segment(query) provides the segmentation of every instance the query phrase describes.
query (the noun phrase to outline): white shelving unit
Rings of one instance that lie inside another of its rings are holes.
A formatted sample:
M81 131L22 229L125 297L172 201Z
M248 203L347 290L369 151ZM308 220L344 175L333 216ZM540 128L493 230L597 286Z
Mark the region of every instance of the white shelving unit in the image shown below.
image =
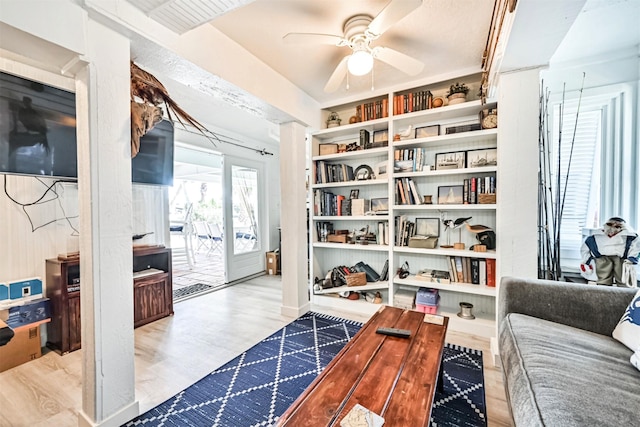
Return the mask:
M484 129L458 133L446 134L445 128L477 121L479 112L485 108L478 99L458 104L400 114L393 112L395 95L430 89L434 96L442 95L454 80L391 93L372 99L350 103L322 110L323 118L336 111L344 118L354 114L357 105L386 98L388 117L320 130L311 134L311 157L309 167L312 172L310 203L312 211L310 231L311 279L312 303L337 309L372 314L380 307L362 299L355 301L335 296L339 291L381 292L384 304L393 305L394 295L399 289L416 290L421 287L437 288L441 297L439 313L450 317L449 328L488 337L495 336L495 309L496 287L460 282L441 284L416 279L413 275L401 280L395 273L404 262L408 262L412 275L422 269L449 270L450 256L499 261L499 248L485 252L477 252L467 249L477 242L474 235L465 229L452 231L448 236L442 225L442 220L470 217L469 223L496 228L496 203L482 204L438 204L438 187L464 184L462 180L474 177L496 177L498 165L439 170L426 166L422 171L394 172L394 157L396 150L422 148L426 165L434 165L436 154L497 148L497 129ZM314 211L314 191L329 192L349 198L350 190L359 190L359 199L388 198L389 208L387 215L369 215L359 216L323 215ZM324 278L327 272L338 265L353 265L362 260L380 273L386 260L389 261L389 280L358 287L344 287L313 291L314 278ZM411 220L418 218L437 218L440 225L439 244L434 250L395 245L395 218L401 214ZM315 226L321 222L332 222L334 229L358 230L368 226L377 233L379 222L386 223L389 244L371 244L367 245L321 242ZM386 162L387 175L375 179L359 181L316 183L315 168L320 161L330 164L345 164L353 168L365 164L373 168ZM376 132L387 131L389 142L387 147L360 150L319 156L319 144L349 144L359 141L361 129L369 131L372 139ZM397 180L411 177L420 195L432 195L433 204L400 204L396 197ZM415 139L411 133L408 139L393 141L393 134L403 134L410 125L414 133L416 128L440 125L440 135ZM457 317L461 301L473 303L475 319L471 320ZM470 85L472 94L480 79L477 75L455 79ZM465 243L465 249L441 248L449 241Z

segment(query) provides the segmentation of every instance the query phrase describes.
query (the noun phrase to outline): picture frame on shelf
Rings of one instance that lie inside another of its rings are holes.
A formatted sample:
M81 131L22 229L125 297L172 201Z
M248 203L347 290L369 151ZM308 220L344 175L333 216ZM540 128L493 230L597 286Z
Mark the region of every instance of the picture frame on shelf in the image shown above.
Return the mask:
M366 148L375 148L384 147L388 146L388 129L383 130L375 131L373 133L373 140L369 147Z
M389 199L386 197L382 198L372 198L371 201L371 210L373 213L380 214L387 214L389 208L388 204Z
M387 178L388 174L387 173L388 162L387 161L383 161L375 165L374 169L374 173L376 177L376 179L382 179Z
M349 199L357 199L359 195L359 189L351 189Z
M416 226L416 230L415 234L419 236L439 237L440 225L440 218L416 218L415 222Z
M465 168L466 164L466 151L459 151L455 152L437 153L435 157L435 162L436 170L440 170L459 169Z
M438 204L463 204L463 185L454 185L450 186L438 186Z
M415 138L423 138L437 136L440 134L440 125L431 125L429 126L419 127L415 129Z
M468 150L466 156L466 168L473 168L491 166L497 166L497 148L485 148L487 149Z

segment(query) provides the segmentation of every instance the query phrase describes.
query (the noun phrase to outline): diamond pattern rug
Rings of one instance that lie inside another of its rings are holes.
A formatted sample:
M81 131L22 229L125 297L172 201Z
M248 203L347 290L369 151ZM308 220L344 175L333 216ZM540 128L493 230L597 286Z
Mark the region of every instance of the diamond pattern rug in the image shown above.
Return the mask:
M124 426L200 426L257 427L274 425L280 415L285 411L363 325L349 320L309 312L170 399L129 422ZM432 426L486 426L481 352L447 345L445 349L445 394L436 394L432 416ZM451 417L452 424L441 417ZM451 372L446 370L449 365L453 365ZM468 371L473 371L476 375L467 375Z

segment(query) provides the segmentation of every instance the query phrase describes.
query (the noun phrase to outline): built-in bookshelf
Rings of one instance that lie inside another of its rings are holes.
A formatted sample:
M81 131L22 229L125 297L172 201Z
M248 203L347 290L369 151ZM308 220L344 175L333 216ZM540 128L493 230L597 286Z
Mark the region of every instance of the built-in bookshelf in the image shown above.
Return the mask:
M497 159L498 129L482 129L479 113L489 108L473 95L479 85L479 76L475 75L385 94L379 97L327 108L322 111L324 117L335 111L343 118L356 117L363 104L381 101L383 117L320 130L311 134L310 142L312 181L309 194L312 208L310 246L311 295L314 303L351 311L374 313L380 306L362 299L352 300L342 297L350 292L380 292L384 304L394 305L394 295L399 289L416 291L421 287L438 289L440 297L439 313L451 316L450 328L485 336L495 336L495 305L499 249L491 239L483 235L483 243L494 243L488 248L476 237L478 229L496 233L496 209L500 185L495 179L499 165ZM313 285L337 265L352 265L363 261L379 273L387 262L389 277L361 286L320 289ZM445 90L456 81L465 82L471 89L466 102L448 105ZM426 280L415 276L423 268L448 272L447 283ZM460 301L473 303L475 319L471 320L457 317ZM428 232L437 235L437 244L432 247L420 247L428 240L417 237L418 232L425 232L424 224L428 224ZM357 179L356 170L365 166L371 169L370 179ZM401 278L396 271L406 263L411 274ZM436 98L445 105L435 108L433 102ZM319 223L333 231L318 231ZM365 242L362 234L376 234ZM375 210L372 205L387 207Z

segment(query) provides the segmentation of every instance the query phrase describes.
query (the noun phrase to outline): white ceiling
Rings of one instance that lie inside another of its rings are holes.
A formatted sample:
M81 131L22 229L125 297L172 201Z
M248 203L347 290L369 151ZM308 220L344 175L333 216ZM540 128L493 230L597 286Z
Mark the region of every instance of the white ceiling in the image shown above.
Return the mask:
M283 36L290 32L321 33L342 36L345 21L356 14L366 14L374 18L388 4L389 0L326 0L320 1L298 0L256 0L212 20L211 24L322 104L327 106L333 100L346 97L366 97L371 88L371 75L350 78L350 90L346 91L346 82L334 93L325 93L323 89L327 81L342 58L351 52L350 48L325 45L293 45L283 43ZM373 82L376 89L396 86L410 80L420 80L433 76L471 70L479 71L489 29L494 0L458 0L454 1L424 0L420 6L395 24L374 42L373 46L389 47L422 61L425 65L421 74L411 77L380 61L375 61Z
M371 89L371 75L350 78L350 88L347 93L344 83L335 93L327 94L322 89L341 58L349 53L348 47L287 45L281 40L288 32L308 32L341 35L344 22L355 14L367 14L374 17L385 7L387 0L143 0L164 9L179 2L183 9L190 4L212 3L226 11L211 20L211 15L205 14L193 17L191 26L212 25L323 105L328 106L348 98L366 98ZM409 82L451 77L479 71L495 0L423 0L422 5L394 25L376 41L375 45L390 47L424 62L425 68L419 76L409 77L386 64L377 62L374 68L374 83L376 89L394 89ZM588 0L554 57L554 61L572 60L626 47L637 46L640 41L640 0ZM224 104L224 97L214 93L216 99L198 100L200 95L183 85L165 82L174 97L187 111L208 111L208 117L196 117L200 120L259 140L272 139L278 132L277 124L287 119L267 105L249 101L231 106ZM143 49L132 52L134 59L139 58L154 71L166 70L176 63L175 58L163 60L166 52L159 54L157 48ZM170 28L180 24L181 16L162 14L152 8L146 11L149 15ZM218 88L226 89L217 76L208 76ZM173 72L184 76L187 68ZM236 91L235 100L242 88L230 88ZM199 10L195 5L191 13L197 15ZM137 1L127 0L137 7L141 8ZM538 0L518 0L531 3Z

